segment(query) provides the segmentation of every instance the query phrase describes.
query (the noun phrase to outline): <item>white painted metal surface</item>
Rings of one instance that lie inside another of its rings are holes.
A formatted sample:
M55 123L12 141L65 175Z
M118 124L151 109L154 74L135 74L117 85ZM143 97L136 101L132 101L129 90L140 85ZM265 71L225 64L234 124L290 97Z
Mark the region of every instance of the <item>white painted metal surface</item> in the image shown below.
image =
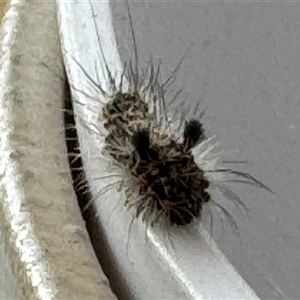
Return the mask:
M146 230L139 220L134 222L131 228L132 217L130 212L126 211L122 203L123 199L116 191L111 190L99 198L99 192L110 181L104 180L98 180L99 176L107 174L108 165L100 155L103 139L99 133L91 131L91 126L85 126L87 123L97 129L97 120L101 105L101 96L84 73L81 67L86 71L89 76L99 82L105 88L108 81L108 75L105 69L104 57L113 73L121 74L123 67L117 48L111 17L109 1L90 2L67 1L60 1L58 5L59 24L60 28L63 52L69 79L73 87L72 92L75 99L74 103L79 139L85 171L94 197L97 210L95 221L100 228L106 242L106 250L101 247L97 248L97 255L102 258L101 262L119 297L125 299L259 299L256 295L235 270L204 231L198 230L175 229L166 234L158 230ZM93 17L95 18L99 32L103 53L99 50L99 41L94 25Z

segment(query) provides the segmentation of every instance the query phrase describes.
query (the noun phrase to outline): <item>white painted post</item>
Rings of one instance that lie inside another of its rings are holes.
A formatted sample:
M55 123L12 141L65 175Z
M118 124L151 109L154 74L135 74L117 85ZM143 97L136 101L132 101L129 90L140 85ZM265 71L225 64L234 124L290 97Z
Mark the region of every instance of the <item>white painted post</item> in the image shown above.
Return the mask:
M92 89L88 79L83 73L74 59L82 66L91 77L99 81L102 87L108 87L108 75L103 66L106 59L112 73L121 74L123 68L117 48L112 23L109 1L92 2L93 8L103 50L103 55L99 50L98 38L94 27L91 7L89 2L63 1L58 3L58 9L63 51L70 84L77 88L72 90L73 96L77 99L74 103L79 138L84 166L97 209L96 219L104 235L109 250L105 252L98 251L98 256L102 256L103 261L107 260L106 268L110 275L119 294L127 295L131 299L258 299L258 297L236 271L204 231L191 233L183 229L174 229L168 236L158 230L147 230L147 239L145 239L145 228L139 221L135 222L130 231L131 215L123 206L124 198L120 197L119 193L113 190L100 197L95 197L101 188L106 185L107 181L96 180L100 175L104 175L106 164L100 156L103 140L98 134L91 131L83 124L83 120L87 120L91 124L97 125L98 114L102 106L101 101L101 96L96 90ZM86 97L76 89L86 92L92 97ZM127 245L129 231L129 245Z

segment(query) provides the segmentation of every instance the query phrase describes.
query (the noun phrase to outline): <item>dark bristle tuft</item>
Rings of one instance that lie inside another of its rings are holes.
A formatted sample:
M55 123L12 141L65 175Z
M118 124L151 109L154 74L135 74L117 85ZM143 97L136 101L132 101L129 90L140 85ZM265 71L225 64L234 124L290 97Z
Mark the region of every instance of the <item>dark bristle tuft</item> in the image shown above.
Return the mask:
M141 159L146 160L148 155L150 144L149 130L145 129L143 129L134 133L132 137L132 143L139 155Z
M184 134L184 146L188 149L190 149L197 145L204 137L204 130L201 123L198 121L193 119L185 123Z

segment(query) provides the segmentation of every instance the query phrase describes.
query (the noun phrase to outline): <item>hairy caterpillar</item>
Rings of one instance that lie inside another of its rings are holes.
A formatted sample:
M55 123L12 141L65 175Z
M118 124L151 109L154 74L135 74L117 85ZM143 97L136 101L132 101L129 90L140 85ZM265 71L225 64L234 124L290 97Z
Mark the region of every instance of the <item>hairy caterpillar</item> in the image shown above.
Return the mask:
M209 187L219 189L226 197L240 205L245 206L237 195L226 186L214 184L213 180L219 176L219 179L225 178L229 181L236 181L250 184L270 190L262 183L246 173L219 166L220 157L212 153L213 147L211 140L205 136L202 123L197 119L185 120L186 116L182 113L170 115L166 114L166 91L173 79L181 63L181 61L175 69L170 78L163 83L158 82L160 64L155 71L152 62L147 72L140 72L138 65L138 55L130 13L128 9L130 24L134 45L135 62L130 61L121 74L121 82L117 84L106 62L107 72L110 76L110 89L104 90L100 83L94 83L104 100L103 109L99 113L99 125L101 132L105 138L104 155L111 160L124 172L122 186L126 191L126 206L135 208L135 217L143 215L143 220L150 225L167 223L179 225L186 225L197 219L201 218L203 204L212 204L217 205L233 224L234 222L228 211L213 199L208 191ZM123 77L128 81L128 85L123 84ZM100 38L99 47L101 48Z

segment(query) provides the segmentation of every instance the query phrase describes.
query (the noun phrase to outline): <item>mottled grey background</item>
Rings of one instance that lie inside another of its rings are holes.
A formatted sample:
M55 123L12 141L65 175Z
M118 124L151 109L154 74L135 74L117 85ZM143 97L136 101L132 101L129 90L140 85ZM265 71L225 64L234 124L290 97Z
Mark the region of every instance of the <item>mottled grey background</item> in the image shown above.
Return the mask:
M208 135L217 135L221 147L226 150L226 156L235 159L245 159L250 163L244 168L274 190L275 195L246 186L238 186L238 193L250 209L249 216L236 216L240 231L241 239L233 235L228 227L223 231L218 231L214 236L220 247L240 273L263 299L300 299L299 273L300 269L300 198L300 182L298 157L300 153L300 135L299 131L300 103L299 97L300 93L300 3L286 2L192 2L183 1L179 2L154 1L130 3L141 64L145 63L150 55L156 60L162 58L162 78L165 78L180 59L190 45L191 50L185 60L173 87L175 91L181 87L185 88L178 101L185 100L187 104L201 100L206 111L204 122ZM132 49L125 2L112 2L113 18L122 57L125 61Z

